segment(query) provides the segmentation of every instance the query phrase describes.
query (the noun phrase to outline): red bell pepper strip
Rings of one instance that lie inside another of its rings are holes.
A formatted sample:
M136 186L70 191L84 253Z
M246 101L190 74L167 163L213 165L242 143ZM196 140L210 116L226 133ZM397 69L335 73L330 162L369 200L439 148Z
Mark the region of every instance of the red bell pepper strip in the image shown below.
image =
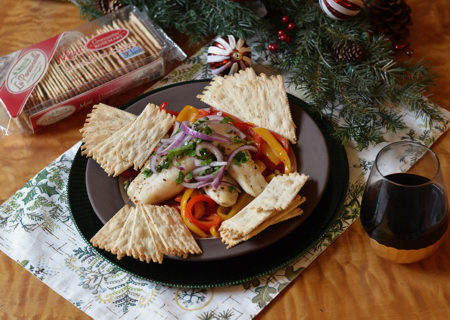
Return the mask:
M199 203L203 202L210 212L214 212L217 206L215 202L210 198L204 194L200 194L191 198L188 202L185 209L185 213L186 217L190 222L194 224L202 230L206 232L210 231L211 227L216 227L217 229L222 220L220 216L217 213L205 214L202 219L197 219L194 215L195 205Z

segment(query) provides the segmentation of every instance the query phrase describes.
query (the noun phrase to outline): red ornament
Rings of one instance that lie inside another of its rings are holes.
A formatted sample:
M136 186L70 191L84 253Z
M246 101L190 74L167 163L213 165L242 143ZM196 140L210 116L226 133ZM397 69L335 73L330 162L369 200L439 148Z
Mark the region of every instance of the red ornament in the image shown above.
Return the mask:
M406 43L397 43L396 45L395 43L394 49L397 51L401 51L405 49L410 45Z
M275 44L272 43L268 45L268 47L269 51L274 52L276 52L278 50L278 46Z
M291 22L287 25L288 30L294 30L295 28L295 23Z
M282 41L286 41L286 40L288 36L285 34L283 34L279 36L279 39Z
M285 31L283 30L279 30L277 34L278 34L279 37L283 35L284 33L285 35Z
M283 16L282 19L283 24L284 23L288 23L290 19L288 16Z
M291 37L290 36L286 36L285 40L283 40L287 43L290 43L291 41Z

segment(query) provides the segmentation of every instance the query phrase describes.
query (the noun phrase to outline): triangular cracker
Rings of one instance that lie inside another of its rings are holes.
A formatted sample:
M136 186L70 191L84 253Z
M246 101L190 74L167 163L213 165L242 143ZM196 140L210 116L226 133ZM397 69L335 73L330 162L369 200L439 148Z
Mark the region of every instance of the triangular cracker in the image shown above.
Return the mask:
M185 257L190 253L193 254L198 254L203 253L189 230L182 220L178 211L174 208L167 206L142 205L153 226L156 230L165 247L170 255L177 255Z
M230 76L220 77L214 78L201 94L196 96L202 101L219 110L229 113L238 117L242 120L253 123L257 126L269 129L283 136L293 143L296 143L295 125L292 119L288 99L282 75L268 77L264 74L256 75L253 69L247 68Z
M130 251L126 253L136 259L139 259L148 263L151 261L155 262L162 263L163 259L163 255L161 251L157 246L150 226L147 220L146 215L142 207L138 205L135 210L135 218L133 228L133 232L131 238L131 242L129 250Z
M98 145L121 128L135 120L137 116L128 112L103 104L98 104L93 106L92 111L88 114L83 128L81 129L83 145L81 146L82 154L92 158L93 151L98 147Z
M121 158L129 162L132 162L135 170L141 169L157 145L169 130L175 121L175 117L165 111L160 109L160 107L153 104L148 104L144 110L124 133L122 138L116 148L117 152Z
M96 247L107 250L107 251L111 251L111 246L113 242L117 239L121 232L123 226L127 220L129 215L132 210L132 207L128 205L125 205L90 239L90 242Z
M123 226L119 235L111 244L111 253L116 254L119 261L123 256L128 255L127 253L129 252L131 243L131 237L136 214L134 206L131 210L126 221Z

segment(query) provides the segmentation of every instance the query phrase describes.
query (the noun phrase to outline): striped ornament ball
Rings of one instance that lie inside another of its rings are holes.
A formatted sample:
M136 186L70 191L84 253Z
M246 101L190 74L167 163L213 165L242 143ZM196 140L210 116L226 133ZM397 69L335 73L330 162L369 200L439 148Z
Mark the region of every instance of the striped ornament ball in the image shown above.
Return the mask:
M345 20L353 17L357 15L361 10L364 4L362 0L319 0L321 8L326 15L334 19L339 20Z

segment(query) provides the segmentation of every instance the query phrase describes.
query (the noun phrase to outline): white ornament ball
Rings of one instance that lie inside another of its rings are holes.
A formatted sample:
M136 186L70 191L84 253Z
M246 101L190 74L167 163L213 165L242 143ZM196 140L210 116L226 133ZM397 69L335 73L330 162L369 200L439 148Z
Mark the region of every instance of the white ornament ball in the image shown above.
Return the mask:
M355 16L360 12L364 4L362 0L319 0L320 5L325 14L331 18L338 20L345 20Z

